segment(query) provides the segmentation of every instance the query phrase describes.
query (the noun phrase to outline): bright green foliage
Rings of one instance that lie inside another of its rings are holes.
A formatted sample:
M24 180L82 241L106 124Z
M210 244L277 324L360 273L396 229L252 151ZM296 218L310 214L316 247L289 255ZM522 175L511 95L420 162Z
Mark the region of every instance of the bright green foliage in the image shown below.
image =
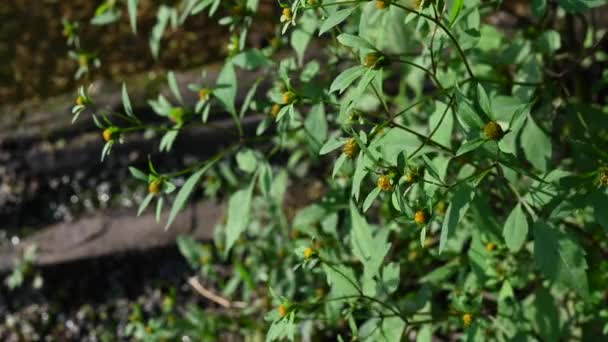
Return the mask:
M223 117L234 121L234 142L209 159L196 162L181 170L158 173L150 162L148 173L131 167L134 178L163 185L142 201L140 213L156 198L158 213L165 197L173 200L166 228L198 193L226 202L224 220L218 223L213 250L183 236L177 243L190 264L229 305L214 311L188 309L181 325L152 321L172 339L185 334L194 339L219 340L221 328L258 339L392 341L409 340L413 333L419 341L462 338L478 341L607 339L608 317L605 300L608 277L607 244L608 110L605 99L608 76L598 63L607 59L599 48L604 30L583 22L586 14L607 2L600 0L521 1L530 14L507 30L496 22L515 1L445 0L338 1L312 0L281 1L275 12L265 13L259 1L188 0L173 7L161 5L148 39L153 56L162 56L165 33L201 13L215 18L230 31L226 59L212 80L204 73L200 82L187 87L198 95L197 103L187 103L175 73L166 74L171 97L160 96L147 102L161 119L147 124L135 113L125 85L122 90L124 113L95 113L95 122L102 130L112 129L103 156L126 135L138 131L161 132L160 151L179 154L172 146L183 129ZM261 18L276 17L276 34L269 47L252 47L249 38ZM105 1L92 23L103 25L119 20L122 10L118 3ZM93 101L82 88L74 110L75 118L91 108ZM127 1L126 11L135 33L137 1ZM132 325L133 337L154 339L140 325ZM263 114L253 134L243 123ZM212 264L215 256L229 269L220 273ZM181 184L175 198L169 196L175 184Z

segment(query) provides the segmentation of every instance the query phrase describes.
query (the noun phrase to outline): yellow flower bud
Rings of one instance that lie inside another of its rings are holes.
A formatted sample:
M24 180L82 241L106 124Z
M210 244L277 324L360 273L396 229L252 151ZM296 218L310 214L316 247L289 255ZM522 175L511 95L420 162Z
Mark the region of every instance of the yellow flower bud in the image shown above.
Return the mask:
M376 8L379 9L386 9L390 4L390 0L377 0L376 3Z
M342 150L346 157L350 158L354 158L358 152L359 151L359 147L356 140L357 139L351 138L344 144Z
M289 309L287 304L280 304L278 308L278 312L280 317L285 317L288 313L288 309Z
M463 326L465 327L465 328L470 326L472 324L473 320L473 315L469 313L465 313L462 317Z
M304 251L303 253L305 261L310 259L314 256L315 252L311 247L307 247Z
M490 242L486 244L486 250L490 252L494 251L496 249L496 245L495 244Z
M415 212L414 216L414 220L417 224L421 224L422 225L428 223L429 219L429 214L424 210L419 210Z
M81 106L85 105L86 101L86 99L84 97L80 96L78 96L75 102L76 102L77 105Z
M276 118L280 112L282 108L281 105L278 104L274 104L271 108L270 113L272 117Z
M113 140L114 136L114 132L110 129L105 129L103 132L103 139L107 142Z
M162 189L162 180L160 179L156 179L149 183L148 188L149 193L151 193L155 195L159 193Z
M199 96L199 100L202 101L206 101L209 97L211 93L211 90L207 88L202 88L204 89L200 89L198 94Z
M283 93L283 102L286 104L290 104L295 101L296 97L296 95L294 92L290 91L287 91Z

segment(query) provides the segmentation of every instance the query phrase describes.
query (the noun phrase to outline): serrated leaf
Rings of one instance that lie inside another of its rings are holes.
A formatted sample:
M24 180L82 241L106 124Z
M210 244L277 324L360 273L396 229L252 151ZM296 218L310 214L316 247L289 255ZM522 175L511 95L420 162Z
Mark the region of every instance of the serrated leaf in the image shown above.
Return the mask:
M522 208L522 204L518 203L511 212L504 223L503 234L507 247L513 252L518 252L526 240L528 232L528 222L525 213Z

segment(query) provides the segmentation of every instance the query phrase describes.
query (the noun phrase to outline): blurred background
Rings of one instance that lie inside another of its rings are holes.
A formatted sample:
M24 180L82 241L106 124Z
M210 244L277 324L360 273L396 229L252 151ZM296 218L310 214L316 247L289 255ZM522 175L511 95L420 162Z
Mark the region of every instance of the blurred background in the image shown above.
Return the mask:
M135 218L136 208L148 192L130 176L127 166L134 165L146 169L148 154L167 170L179 168L190 160L199 160L214 150L214 146L201 150L205 144L222 144L221 139L199 140L195 149L191 144L179 155L153 153L157 143L148 141L156 138L153 134L134 138L118 149L103 164L99 160L104 141L90 119L82 118L72 126L71 113L79 86L93 84L99 107L120 109L120 83L128 83L135 109L145 111L145 99L155 95L166 83L166 70L175 70L181 85L198 80L202 66L207 65L213 74L214 62L225 57L230 38L227 28L209 24L206 15L194 16L177 29L167 29L162 37L160 58L155 60L150 51L148 37L156 22L156 12L160 4L175 5L178 1L139 1L138 36L132 33L126 13L117 22L107 26L96 26L89 23L102 1L78 0L2 0L0 5L0 151L0 341L111 341L126 339L125 328L138 312L151 315L170 308L175 302L200 304L201 300L185 282L185 277L192 272L174 244L176 235L191 230L192 226L177 227L175 232L163 235L162 225L156 225L148 214ZM264 46L275 34L259 26L260 34L250 36L251 44ZM71 30L78 30L79 46L67 44ZM146 237L130 235L132 231L149 225ZM84 65L89 71L74 77Z

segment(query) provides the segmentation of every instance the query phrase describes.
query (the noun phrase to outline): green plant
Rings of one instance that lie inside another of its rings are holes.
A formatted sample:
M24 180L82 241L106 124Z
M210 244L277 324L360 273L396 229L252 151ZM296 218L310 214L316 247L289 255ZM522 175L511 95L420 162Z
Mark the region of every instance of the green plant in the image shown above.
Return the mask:
M160 151L179 153L171 148L181 129L209 122L213 107L227 112L234 121L235 142L212 157L177 171L157 172L150 162L149 174L132 167L131 173L149 185L150 194L139 208L141 213L160 190L171 196L173 179L185 179L174 198L166 228L204 183L207 195L227 197L227 219L217 230L213 251L183 237L178 243L193 268L202 273L223 300L248 303L244 308L226 304L222 313L199 315L201 326L225 316L234 324L229 331L244 336L259 336L262 329L269 340L307 336L317 339L397 341L415 332L421 342L435 335L451 339L460 331L472 340L573 340L595 338L608 334L608 311L605 306L608 271L606 234L608 230L607 162L608 112L605 96L608 73L588 73L606 62L606 54L600 49L607 30L585 24L580 33L575 22L587 23L585 14L606 3L602 0L532 0L526 23L504 31L487 20L503 7L503 2L474 0L282 1L276 18L279 35L266 48L251 48L247 38L258 20L259 1L189 0L172 7L161 5L149 42L154 55L162 54L163 32L202 12L224 16L217 21L231 32L225 61L217 79L190 85L200 100L195 105L185 103L173 72L166 75L173 98L160 95L148 104L168 122L157 124L135 114L123 86L124 113L94 113L107 142L102 157L125 135L140 131L162 132ZM121 11L115 1L106 1L93 22L106 24L119 18ZM243 117L267 112L253 136L242 128ZM74 113L81 114L94 99L81 90ZM126 1L130 22L135 32L138 1ZM255 71L259 77L250 84L240 84L238 75ZM210 264L215 258L230 266L228 272L217 272ZM303 195L302 184L317 180L320 187ZM198 334L166 323L172 334ZM279 54L279 47L288 40L290 54ZM286 197L300 199L299 205L286 207ZM136 336L147 336L142 324ZM583 83L596 93L584 92ZM198 338L219 338L201 333Z

